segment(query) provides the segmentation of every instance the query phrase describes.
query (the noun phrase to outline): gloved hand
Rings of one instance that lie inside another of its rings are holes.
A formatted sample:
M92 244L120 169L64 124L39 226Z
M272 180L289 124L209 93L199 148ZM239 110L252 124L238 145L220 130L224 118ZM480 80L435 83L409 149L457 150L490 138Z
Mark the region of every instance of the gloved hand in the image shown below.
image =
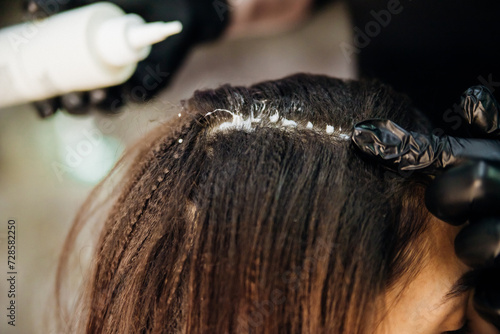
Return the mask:
M203 42L215 39L221 35L229 23L229 11L225 0L212 1L208 0L146 0L142 1L130 0L107 0L123 8L124 12L139 14L146 22L179 20L183 26L182 32L152 46L151 54L144 60L138 63L137 69L131 78L122 85L85 92L77 92L34 103L42 118L51 115L59 108L66 109L69 113L79 114L88 112L92 107L108 113L116 113L127 101L140 102L145 101L167 86L175 73L191 49L196 45ZM63 1L49 0L26 0L24 5L26 11L31 18L39 18L95 2L95 0L67 0Z
M455 252L462 261L476 270L478 278L476 283L474 295L474 305L479 314L494 325L500 330L500 112L499 105L489 90L482 86L475 86L468 89L461 97L462 116L468 124L468 133L475 138L456 138L448 136L438 136L407 131L388 120L369 120L358 123L354 126L353 142L363 152L395 171L419 171L438 175L426 191L426 205L430 212L442 220L454 225L460 225L468 221L468 225L463 228L455 239Z

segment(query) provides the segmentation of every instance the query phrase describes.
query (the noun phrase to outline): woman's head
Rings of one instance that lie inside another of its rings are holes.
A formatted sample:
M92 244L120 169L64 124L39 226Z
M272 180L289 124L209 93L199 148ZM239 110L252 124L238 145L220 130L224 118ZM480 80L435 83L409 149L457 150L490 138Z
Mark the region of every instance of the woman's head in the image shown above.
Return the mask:
M392 319L389 306L398 309L398 300L405 297L405 288L418 281L442 248L434 242L455 233L434 223L423 205L423 192L427 179L415 176L401 177L361 159L349 140L353 123L366 118L389 118L407 129L425 132L430 128L406 97L377 82L343 81L327 77L302 74L246 87L223 86L217 89L197 92L185 105L177 119L162 125L136 148L134 160L121 185L122 189L102 228L84 297L81 322L88 332L145 333L369 333L388 328L387 319ZM435 332L422 330L422 334L452 330L426 319ZM442 271L450 277L463 270L450 261L450 269Z

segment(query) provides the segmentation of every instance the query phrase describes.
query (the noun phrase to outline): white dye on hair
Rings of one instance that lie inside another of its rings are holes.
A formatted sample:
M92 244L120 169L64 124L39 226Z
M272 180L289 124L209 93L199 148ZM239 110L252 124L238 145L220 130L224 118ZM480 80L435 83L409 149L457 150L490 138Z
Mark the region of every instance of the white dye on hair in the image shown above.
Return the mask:
M282 128L293 128L306 129L325 133L330 135L335 139L345 140L347 141L351 139L351 136L347 133L342 133L341 127L339 126L337 131L335 131L335 126L327 124L323 131L318 127L315 128L309 120L305 126L304 126L301 121L288 119L280 115L278 111L275 111L270 115L261 110L258 117L255 116L253 111L247 116L240 113L231 111L226 109L216 109L211 112L209 112L204 116L206 117L214 113L222 111L231 115L233 119L226 120L213 128L212 131L219 132L217 131L238 130L250 132L255 130L257 124L261 124L263 126Z
M279 114L277 111L276 113L269 117L270 122L275 123L279 120Z
M289 126L296 127L297 125L297 123L295 121L286 119L287 118L283 118L282 121L282 125L285 126Z

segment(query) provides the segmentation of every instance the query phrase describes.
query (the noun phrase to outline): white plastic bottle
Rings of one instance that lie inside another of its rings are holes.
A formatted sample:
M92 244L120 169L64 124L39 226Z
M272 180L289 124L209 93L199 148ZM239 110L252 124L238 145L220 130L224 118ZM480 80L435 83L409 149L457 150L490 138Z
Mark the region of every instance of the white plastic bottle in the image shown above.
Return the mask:
M124 82L134 73L137 63L149 54L151 45L181 31L182 25L177 21L167 23L163 22L145 23L141 17L135 14L126 14L120 7L108 2L99 2L90 5L64 12L39 21L28 22L0 30L0 108L17 104L44 99L73 91L83 91L116 85Z

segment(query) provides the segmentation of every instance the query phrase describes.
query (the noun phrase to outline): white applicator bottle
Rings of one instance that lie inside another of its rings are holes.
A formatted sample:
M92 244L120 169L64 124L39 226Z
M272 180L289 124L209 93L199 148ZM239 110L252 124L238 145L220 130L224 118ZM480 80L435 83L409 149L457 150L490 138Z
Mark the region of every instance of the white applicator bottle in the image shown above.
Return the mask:
M179 33L183 28L179 21L146 23L137 14L126 14L120 7L108 2L99 2L94 4L63 12L39 21L28 22L0 30L0 108L32 101L41 100L74 91L84 91L121 84L131 77L135 70L138 62L149 55L152 44L159 42L171 35Z

